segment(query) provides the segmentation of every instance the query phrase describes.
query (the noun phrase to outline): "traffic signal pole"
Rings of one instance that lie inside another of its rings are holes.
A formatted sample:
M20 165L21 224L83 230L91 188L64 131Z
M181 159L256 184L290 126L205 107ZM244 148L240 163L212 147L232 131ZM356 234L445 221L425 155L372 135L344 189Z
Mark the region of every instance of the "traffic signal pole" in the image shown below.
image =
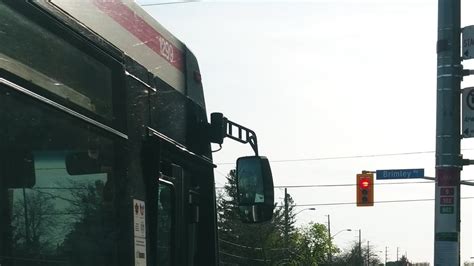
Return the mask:
M435 197L435 230L434 265L460 265L460 173L462 166L462 156L460 152L460 99L462 72L460 45L460 11L461 7L460 0L438 0L438 30L437 53L437 87L436 140L436 174Z

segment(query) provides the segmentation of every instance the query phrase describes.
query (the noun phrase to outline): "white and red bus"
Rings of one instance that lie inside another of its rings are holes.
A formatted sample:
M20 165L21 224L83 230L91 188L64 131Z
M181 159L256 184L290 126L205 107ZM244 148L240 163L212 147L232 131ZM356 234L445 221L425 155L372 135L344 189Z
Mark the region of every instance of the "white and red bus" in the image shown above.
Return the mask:
M216 114L210 124L207 119L202 83L197 60L189 49L131 0L0 0L0 266L39 265L204 265L218 265L215 195L211 142L220 143L227 136L245 143L251 143L257 154L255 133ZM239 183L247 185L240 188L242 219L248 222L258 222L270 219L273 206L273 187L268 161L257 156L239 158ZM237 137L232 136L231 129L236 127ZM249 184L255 192L246 191Z

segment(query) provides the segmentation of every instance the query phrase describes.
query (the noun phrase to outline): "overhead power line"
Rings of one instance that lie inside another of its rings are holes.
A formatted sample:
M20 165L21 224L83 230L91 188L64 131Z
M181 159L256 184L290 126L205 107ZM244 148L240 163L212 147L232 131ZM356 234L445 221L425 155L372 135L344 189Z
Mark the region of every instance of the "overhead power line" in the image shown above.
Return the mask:
M300 188L321 187L348 187L355 186L358 184L354 183L350 183L352 184L319 184L299 185L284 185L274 186L274 188ZM434 183L434 181L417 181L413 182L394 182L380 183L376 183L372 184L375 186L386 185L398 185L415 184L419 184Z
M274 186L274 188L302 188L323 187L348 187L355 186L358 184L354 183L350 183L352 184L314 184L294 185L282 185ZM379 183L375 183L373 184L377 186L384 185L396 185L417 184L427 184L434 183L434 181L417 181L413 182L393 182ZM216 189L223 189L226 187L216 187ZM469 180L464 180L467 181L471 181Z
M246 257L236 255L224 252L225 251L219 251L219 253L224 255L233 257L246 260L249 260L261 262L268 262L268 260L258 259L257 259Z
M331 206L352 205L356 205L356 202L340 202L336 203L324 203L304 204L297 204L292 206L298 207L302 207L323 206ZM374 201L374 204L398 203L419 202L423 202L434 201L434 199L410 199L406 200L396 200L378 201ZM474 197L461 197L462 200L470 199L474 199ZM277 205L277 207L285 207L282 205Z
M201 2L198 0L193 0L195 1L189 0L187 1L171 2L155 3L143 4L139 5L143 7L150 6L166 5L179 4L183 4L190 3Z
M247 246L235 243L221 239L218 240L224 243L239 247L249 249L257 250L261 250L264 248L259 247L255 247Z
M431 154L436 152L434 151L417 151L415 152L392 153L376 154L359 155L345 156L323 157L306 158L288 159L272 160L269 162L276 163L298 162L313 161L337 160L347 159L370 158L380 157L401 156L413 155L424 154ZM216 165L224 165L235 164L235 162L226 162L222 163L216 163ZM474 150L474 148L470 148L466 149L461 149L464 151L470 150Z

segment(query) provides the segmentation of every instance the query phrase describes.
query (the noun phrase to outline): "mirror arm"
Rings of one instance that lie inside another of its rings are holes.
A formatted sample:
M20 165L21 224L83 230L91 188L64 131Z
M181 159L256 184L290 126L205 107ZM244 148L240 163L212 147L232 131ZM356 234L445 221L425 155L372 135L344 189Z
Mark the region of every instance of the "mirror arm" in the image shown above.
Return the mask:
M256 133L252 130L247 128L232 121L228 120L227 122L228 126L227 128L226 137L230 138L241 143L245 144L249 143L252 148L254 151L256 156L258 156L258 146ZM235 127L237 130L237 136L233 135L234 131L233 130Z
M222 144L225 137L229 138L244 144L250 144L257 157L258 155L258 148L257 137L254 131L227 119L222 113L211 113L211 122L209 126L210 130L210 138L211 142L215 143Z

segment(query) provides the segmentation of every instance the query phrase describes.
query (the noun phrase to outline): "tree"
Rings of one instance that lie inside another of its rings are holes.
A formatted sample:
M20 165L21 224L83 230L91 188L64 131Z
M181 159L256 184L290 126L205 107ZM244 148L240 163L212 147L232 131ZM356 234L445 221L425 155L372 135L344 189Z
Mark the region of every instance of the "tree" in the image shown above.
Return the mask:
M327 263L328 254L330 249L335 253L339 252L336 246L330 244L328 231L326 226L322 224L311 224L307 227L295 228L295 203L290 194L286 194L286 207L284 201L275 206L273 217L270 221L259 224L245 224L240 221L237 199L237 180L233 169L228 175L224 191L218 194L217 206L218 216L219 244L221 265L315 265Z
M94 183L82 183L77 182L71 187L80 188L71 191L72 198L69 213L77 213L76 220L72 225L63 242L59 247L60 253L70 260L70 265L115 265L116 254L114 249L117 235L114 226L114 217L113 210L108 206L104 200L104 189L105 185L103 181L96 180Z
M253 225L247 225L240 222L237 200L237 182L235 174L235 170L231 170L227 177L227 182L224 188L224 193L219 193L217 207L218 215L218 220L219 242L221 262L222 264L237 265L246 263L249 264L256 264L262 262L262 249L258 242L255 238L257 237L254 230L253 235L249 228Z
M375 248L371 247L367 250L367 246L362 246L361 252L359 252L359 242L355 241L348 250L344 251L337 256L333 258L333 265L351 265L355 266L370 265L370 266L374 265L378 265L382 262L375 251ZM368 257L369 261L366 261Z
M12 221L13 231L13 237L15 248L22 256L36 254L45 253L46 251L50 252L53 247L52 244L52 240L55 236L50 233L57 224L53 215L55 212L55 208L50 196L34 191L25 192L22 197L18 198L14 204Z
M245 224L240 221L237 199L237 181L234 169L227 175L227 182L222 193L218 193L218 201L217 205L218 217L219 243L221 262L224 265L240 265L244 264L255 265L276 265L286 263L289 259L291 246L293 242L295 232L293 207L294 209L294 202L289 195L287 201L291 206L288 207L288 214L286 217L284 208L275 206L273 217L271 221L258 224ZM285 228L288 228L290 242L287 247L284 240L285 236Z
M316 223L311 223L310 225L305 227L301 228L297 234L296 241L296 248L295 253L299 255L295 257L295 261L299 265L321 265L328 264L328 254L331 249L333 253L337 253L339 251L336 246L332 245L330 240L327 228L324 224Z
M404 255L403 254L399 261L400 263L400 265L405 266L409 265L409 262L406 256Z

